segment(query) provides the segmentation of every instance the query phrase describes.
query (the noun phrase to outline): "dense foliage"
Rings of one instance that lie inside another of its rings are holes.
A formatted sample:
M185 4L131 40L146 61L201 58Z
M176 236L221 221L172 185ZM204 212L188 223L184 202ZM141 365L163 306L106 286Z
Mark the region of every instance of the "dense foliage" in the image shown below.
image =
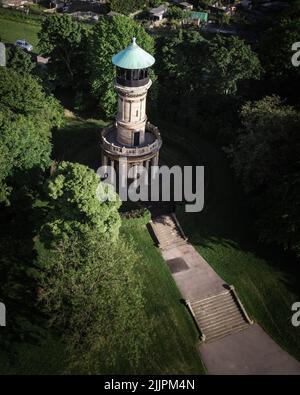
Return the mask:
M78 22L69 15L53 15L44 19L39 36L39 49L42 55L50 58L49 64L50 72L57 85L75 88L82 83L85 73L85 50L88 31L84 24Z
M0 73L0 161L1 165L0 178L0 201L8 200L9 188L6 183L6 178L12 175L16 169L23 170L27 170L36 166L44 169L50 164L51 144L51 128L59 126L62 121L62 109L54 97L46 95L39 83L31 76L27 74L20 74L12 69L1 68Z
M40 251L38 276L40 287L40 302L45 312L49 315L50 325L60 333L67 346L70 356L69 371L84 373L108 373L124 371L135 372L138 366L141 356L146 350L148 343L148 333L143 329L147 321L144 311L142 291L137 267L143 265L134 251L134 246L120 239L116 245L108 239L99 238L98 231L91 231L82 236L73 234L55 244L50 251Z
M269 76L275 79L280 78L294 77L299 76L300 71L298 67L293 66L291 59L295 51L292 50L292 45L297 42L299 42L300 32L300 17L294 20L286 19L279 24L269 29L263 37L260 50L260 55L265 69Z
M121 204L120 199L117 194L113 192L108 184L101 183L99 178L94 171L83 165L67 162L61 162L53 172L54 173L47 183L46 188L47 192L48 212L46 223L43 228L43 234L47 241L50 240L62 239L70 233L77 232L83 235L91 229L97 232L99 239L106 237L112 241L118 239L118 233L121 222L118 210Z
M145 0L125 0L127 1L121 0L110 0L109 2L112 11L127 15L138 10L142 9L145 4Z
M35 66L35 64L32 59L30 55L19 47L18 46L14 46L7 49L7 64L6 66L13 69L21 74L26 74L30 73L34 70Z
M175 19L181 20L190 16L190 11L185 10L177 6L171 6L173 7L169 7L167 10L166 16L172 20L173 19L177 20Z
M300 114L292 107L283 104L279 97L273 96L265 98L254 103L248 103L243 106L241 113L242 127L234 144L228 151L232 158L234 168L241 179L245 190L252 199L257 215L257 226L259 234L262 240L279 244L288 249L292 249L300 256L300 208L300 168L299 163L300 141L299 135L300 121Z
M235 127L237 110L240 104L240 91L247 92L245 88L239 90L240 85L245 86L254 80L259 78L261 73L261 67L257 56L244 41L236 37L225 37L216 35L208 39L195 30L187 31L182 30L172 37L162 40L157 61L157 68L159 92L159 104L158 109L161 117L178 122L182 125L197 128L202 135L213 139L217 134L223 144L227 137L225 130ZM173 91L170 97L169 91Z
M236 37L222 37L217 35L210 40L208 40L195 31L184 33L181 30L177 35L166 42L162 49L163 74L166 81L172 83L182 92L188 93L197 89L200 95L209 94L217 94L222 95L236 92L239 81L256 78L260 77L261 68L257 56L245 42Z

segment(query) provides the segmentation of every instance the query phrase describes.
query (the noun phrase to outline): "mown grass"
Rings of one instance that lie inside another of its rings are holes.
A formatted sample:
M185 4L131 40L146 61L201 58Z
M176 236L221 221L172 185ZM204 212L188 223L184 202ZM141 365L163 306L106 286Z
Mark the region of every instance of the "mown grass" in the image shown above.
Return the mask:
M40 29L40 26L36 24L24 23L25 22L10 20L5 18L0 15L0 36L2 41L6 43L14 43L18 39L24 39L28 42L33 45L33 52L37 52L38 39L37 35Z
M147 314L153 321L153 331L150 335L152 344L148 354L144 356L144 361L142 361L140 374L204 374L204 369L197 348L197 344L199 340L199 336L195 326L185 306L181 301L181 295L158 249L155 247L147 229L143 224L138 226L122 227L122 234L128 238L132 237L137 246L137 251L142 257L145 264L141 273L142 282L144 287L144 295Z
M178 207L177 214L181 224L190 241L200 253L226 282L234 285L251 317L259 323L266 331L272 337L285 349L296 358L300 359L300 337L299 328L292 327L291 320L291 307L293 303L300 300L300 288L299 279L300 269L299 262L276 248L259 244L256 240L255 229L253 229L252 213L233 173L229 163L221 148L200 138L196 133L190 132L188 136L175 126L162 123L161 128L162 134L167 142L171 140L173 144L169 153L170 149L162 150L162 160L174 162L174 157L181 166L193 163L205 166L205 206L203 211L198 213L186 213L183 206Z

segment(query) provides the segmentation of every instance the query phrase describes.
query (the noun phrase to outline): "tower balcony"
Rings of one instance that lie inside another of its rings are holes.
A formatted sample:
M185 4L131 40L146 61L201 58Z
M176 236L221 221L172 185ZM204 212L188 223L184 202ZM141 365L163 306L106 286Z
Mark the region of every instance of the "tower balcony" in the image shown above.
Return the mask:
M101 133L101 146L104 151L109 155L113 157L127 157L130 161L130 158L137 159L141 157L142 160L145 157L150 157L158 152L162 144L162 140L158 128L148 122L147 121L145 129L145 138L144 143L135 147L122 145L117 140L117 128L113 125L103 129Z

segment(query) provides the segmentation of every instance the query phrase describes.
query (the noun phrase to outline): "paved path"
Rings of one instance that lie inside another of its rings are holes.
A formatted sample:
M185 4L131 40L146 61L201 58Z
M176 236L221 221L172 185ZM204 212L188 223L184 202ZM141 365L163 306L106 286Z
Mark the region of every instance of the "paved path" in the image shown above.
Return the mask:
M234 333L223 338L210 343L202 343L199 347L202 359L206 367L209 374L232 374L236 375L241 374L300 374L300 363L277 345L263 330L259 325L255 324L242 331ZM181 267L184 269L178 271L178 267L172 273L174 279L184 299L200 299L213 294L218 293L223 291L226 284L222 278L218 276L210 266L188 242L185 245L175 246L161 252L164 258L171 268L172 261L177 258L182 258L186 265Z
M223 292L226 284L222 278L218 276L208 263L200 256L193 246L188 243L184 245L180 246L168 249L169 250L162 251L163 258L167 261L180 257L183 258L189 269L181 271L176 273L172 273L178 287L179 288L184 299L194 300L195 299L201 299L212 294Z
M300 363L293 358L286 352L267 335L259 325L255 324L249 326L245 331L237 332L211 343L204 343L200 345L201 358L205 365L209 374L226 374L237 375L242 374L271 375L282 374L289 375L291 374L296 375L300 375Z

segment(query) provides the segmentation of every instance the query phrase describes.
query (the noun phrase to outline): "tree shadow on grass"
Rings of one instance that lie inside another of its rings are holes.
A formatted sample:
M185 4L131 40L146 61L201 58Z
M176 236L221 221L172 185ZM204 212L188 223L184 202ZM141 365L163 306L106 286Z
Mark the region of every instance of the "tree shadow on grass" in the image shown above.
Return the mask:
M100 133L105 124L104 122L93 120L86 120L79 118L72 119L68 119L65 126L53 132L53 152L52 156L55 161L67 161L80 163L96 170L100 165L101 156L100 141Z

